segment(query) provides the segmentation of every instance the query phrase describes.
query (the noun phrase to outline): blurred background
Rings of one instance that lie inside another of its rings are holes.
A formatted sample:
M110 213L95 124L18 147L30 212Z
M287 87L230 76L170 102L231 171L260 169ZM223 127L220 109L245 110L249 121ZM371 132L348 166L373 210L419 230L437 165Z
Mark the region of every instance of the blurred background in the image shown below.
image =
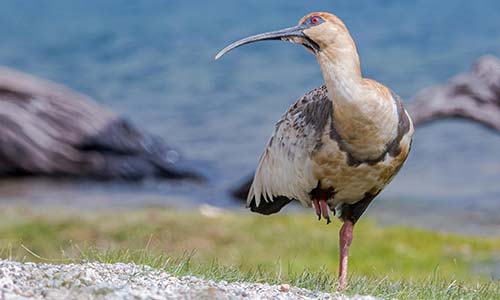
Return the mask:
M335 13L345 21L358 45L364 74L388 85L405 99L409 99L422 88L442 82L454 75L467 70L474 60L485 53L500 56L499 21L500 2L493 0L476 2L463 0L373 1L336 0L332 1L245 1L223 0L201 1L109 1L59 0L27 2L6 0L0 3L0 64L66 85L95 99L101 104L176 147L189 168L199 171L208 179L207 184L175 183L158 180L148 180L137 183L52 180L48 179L7 179L0 181L1 205L67 206L79 208L128 208L156 206L189 208L204 204L239 210L243 204L232 199L228 191L252 173L275 123L287 107L307 91L322 84L322 77L314 58L302 48L278 42L251 45L214 63L213 56L228 43L247 35L294 25L306 13L323 10ZM500 136L475 124L462 121L444 121L417 129L411 155L405 167L369 210L369 215L382 221L479 234L499 234L500 216Z

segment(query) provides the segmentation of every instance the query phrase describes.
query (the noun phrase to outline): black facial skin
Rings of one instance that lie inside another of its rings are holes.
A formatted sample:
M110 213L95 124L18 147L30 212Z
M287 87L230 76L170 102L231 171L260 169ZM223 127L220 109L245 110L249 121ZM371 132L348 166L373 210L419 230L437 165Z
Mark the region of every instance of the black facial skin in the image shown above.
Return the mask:
M307 26L310 27L316 26L321 24L325 22L325 21L322 17L318 16L313 16L305 20L302 24ZM315 23L313 23L313 19L317 20L317 22Z
M301 27L305 28L303 30L319 25L325 22L325 21L322 17L318 16L312 16L307 19L301 23L300 27ZM302 43L303 46L307 49L314 54L315 54L321 50L318 44L313 41L308 36L304 34L303 37L306 41L306 43Z

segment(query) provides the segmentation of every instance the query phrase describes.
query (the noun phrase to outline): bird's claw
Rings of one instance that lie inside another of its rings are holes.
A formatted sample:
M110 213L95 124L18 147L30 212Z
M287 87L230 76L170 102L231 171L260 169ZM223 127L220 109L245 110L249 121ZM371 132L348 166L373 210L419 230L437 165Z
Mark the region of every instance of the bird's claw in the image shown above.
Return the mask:
M321 208L318 200L314 199L313 202L313 203L315 210L317 217L318 215L318 220L321 220L321 216L322 216L321 212Z
M326 200L318 200L314 199L313 202L313 203L317 217L318 215L318 220L321 220L322 216L327 221L327 225L331 223L331 220L329 214L329 209Z

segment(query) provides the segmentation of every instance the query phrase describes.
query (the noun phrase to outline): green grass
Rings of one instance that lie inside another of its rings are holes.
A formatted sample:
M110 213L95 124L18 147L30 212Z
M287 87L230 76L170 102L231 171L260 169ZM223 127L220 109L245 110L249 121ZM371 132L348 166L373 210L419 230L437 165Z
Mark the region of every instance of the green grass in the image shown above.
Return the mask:
M338 221L327 226L315 220L313 214L286 214L270 217L263 217L251 214L225 213L213 218L194 212L169 211L158 209L113 212L87 213L64 212L36 213L30 210L11 209L0 212L0 257L24 261L39 261L59 263L78 262L83 260L105 262L134 262L165 270L176 275L191 274L214 280L265 282L273 284L285 283L306 288L333 291L338 261ZM500 297L500 284L497 279L492 279L492 272L499 269L500 238L461 236L403 227L384 227L364 218L356 225L350 260L350 287L347 294L369 294L386 298L413 299L492 299Z

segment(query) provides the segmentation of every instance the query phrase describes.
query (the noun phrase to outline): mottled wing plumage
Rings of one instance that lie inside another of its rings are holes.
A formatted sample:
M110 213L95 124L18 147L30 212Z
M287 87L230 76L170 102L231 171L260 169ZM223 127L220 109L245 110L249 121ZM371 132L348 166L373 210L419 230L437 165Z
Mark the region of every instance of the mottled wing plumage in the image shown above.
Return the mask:
M267 214L278 212L284 206L294 199L305 203L309 202L309 192L317 186L318 182L313 173L311 157L314 150L321 146L321 139L322 133L331 116L331 102L328 98L326 88L323 86L308 93L291 106L278 122L258 165L247 201L248 206L254 211Z

